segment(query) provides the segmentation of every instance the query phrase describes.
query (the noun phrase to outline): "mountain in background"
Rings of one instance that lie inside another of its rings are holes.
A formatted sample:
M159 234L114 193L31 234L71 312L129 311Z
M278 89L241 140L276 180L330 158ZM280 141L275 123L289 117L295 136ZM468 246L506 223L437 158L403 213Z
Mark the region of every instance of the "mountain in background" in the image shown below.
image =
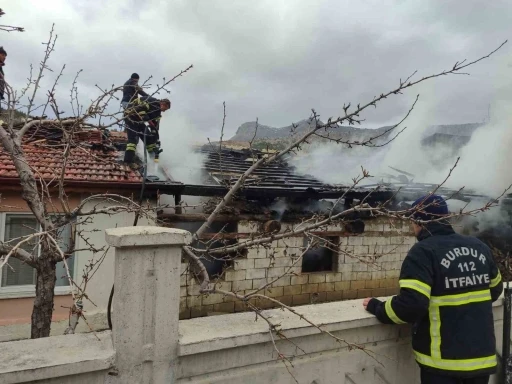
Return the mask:
M239 142L255 140L280 139L286 139L293 135L303 134L311 130L314 126L314 122L309 119L305 120L302 120L295 124L295 127L291 125L279 128L258 124L256 134L255 136L256 122L248 122L244 123L238 128L236 133L230 140ZM342 136L347 135L352 136L359 135L363 136L377 135L384 132L391 127L388 126L376 129L361 128L350 126L339 126L335 128L319 131L320 135L328 133L331 135Z
M243 146L252 141L255 148L262 147L268 147L274 149L282 149L287 144L291 142L293 138L309 131L314 127L314 122L310 119L302 120L295 124L295 127L291 125L279 128L258 124L256 132L256 122L247 122L242 124L238 129L236 133L229 141L234 143L238 143ZM362 128L351 126L337 126L339 127L317 131L321 136L328 136L332 139L338 139L354 141L365 141L372 137L381 136L373 142L375 143L384 142L392 135L392 126L386 126L375 129ZM469 123L465 124L437 125L427 127L424 133L424 139L425 143L436 142L441 142L448 143L454 139L466 143L477 128L484 124L479 123ZM327 140L319 136L314 136L312 140Z

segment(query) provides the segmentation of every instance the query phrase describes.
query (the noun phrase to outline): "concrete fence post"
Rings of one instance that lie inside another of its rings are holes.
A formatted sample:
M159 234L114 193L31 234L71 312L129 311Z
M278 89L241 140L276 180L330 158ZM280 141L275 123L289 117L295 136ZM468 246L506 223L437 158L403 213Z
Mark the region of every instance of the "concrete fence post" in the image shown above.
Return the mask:
M118 375L110 381L126 384L144 383L149 384L174 383L174 367L178 352L178 324L179 316L181 247L191 242L191 233L182 230L158 227L141 227L106 229L106 242L115 248L115 291L113 301L113 340L116 353L116 366Z

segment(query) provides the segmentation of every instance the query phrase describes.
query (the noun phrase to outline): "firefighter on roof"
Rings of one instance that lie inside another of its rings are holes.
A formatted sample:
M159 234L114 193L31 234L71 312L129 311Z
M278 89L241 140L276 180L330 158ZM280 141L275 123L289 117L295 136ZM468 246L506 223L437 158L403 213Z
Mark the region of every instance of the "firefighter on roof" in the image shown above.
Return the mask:
M381 322L389 324L413 323L412 344L416 360L421 369L421 383L452 384L486 384L497 368L496 349L492 303L501 295L503 288L500 272L495 263L490 249L477 238L459 235L443 217L449 213L446 202L441 196L431 195L420 198L413 204L415 208L414 219L422 221L426 224L413 224L418 242L411 248L402 265L399 281L400 289L399 294L384 302L374 298L365 299L363 303L365 309L376 316Z
M159 137L159 122L161 118L161 113L171 108L171 102L167 99L163 99L159 100L150 96L145 96L138 99L133 100L127 107L124 114L125 118L126 129L128 140L125 151L124 162L133 167L136 148L139 138L144 140L144 132L146 136L146 150L157 159L161 151ZM145 123L149 123L147 127Z
M144 97L149 95L138 85L139 80L139 76L137 73L133 73L130 78L130 79L125 82L123 88L123 97L121 102L121 106L125 109L131 101L135 100L139 95Z

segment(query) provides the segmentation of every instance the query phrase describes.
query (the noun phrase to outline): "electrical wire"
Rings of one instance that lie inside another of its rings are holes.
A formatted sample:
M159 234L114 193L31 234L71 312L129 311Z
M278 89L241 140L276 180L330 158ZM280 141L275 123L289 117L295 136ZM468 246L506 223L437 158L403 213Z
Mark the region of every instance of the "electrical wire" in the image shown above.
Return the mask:
M140 196L139 201L139 209L136 213L134 221L133 226L137 226L138 221L142 207L143 200L147 175L147 160L146 139L146 135L148 127L145 125L143 137L144 151L144 168L143 177ZM107 320L110 331L113 329L112 322L111 313L112 303L114 292L114 284L113 285L109 297L107 308Z

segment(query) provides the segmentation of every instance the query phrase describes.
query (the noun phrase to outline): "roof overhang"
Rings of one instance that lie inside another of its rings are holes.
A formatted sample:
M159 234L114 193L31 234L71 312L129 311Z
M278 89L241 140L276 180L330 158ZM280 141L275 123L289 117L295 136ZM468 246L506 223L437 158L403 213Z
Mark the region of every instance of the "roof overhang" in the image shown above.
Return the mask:
M94 193L116 193L124 195L135 193L140 193L142 187L142 183L128 182L101 182L73 180L67 180L64 185L67 192ZM181 195L184 185L181 183L159 183L147 181L144 188L144 197L155 197L159 194ZM1 191L19 191L22 189L19 178L0 178ZM56 190L58 187L56 182L52 182L49 187L50 190Z

